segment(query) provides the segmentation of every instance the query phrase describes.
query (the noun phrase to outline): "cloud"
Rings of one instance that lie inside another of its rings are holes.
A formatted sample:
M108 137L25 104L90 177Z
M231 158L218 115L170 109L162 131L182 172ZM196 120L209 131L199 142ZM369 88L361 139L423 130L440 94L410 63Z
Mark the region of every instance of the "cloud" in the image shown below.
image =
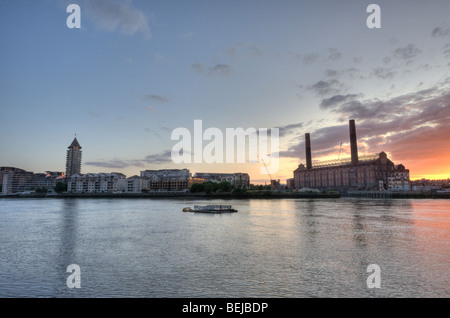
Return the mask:
M321 80L313 84L308 86L307 89L314 91L317 95L322 96L330 94L335 94L337 93L344 88L343 84L339 82L339 81L335 79L332 79L327 81Z
M114 168L118 169L135 166L138 167L144 167L149 164L164 164L173 163L171 156L171 150L165 150L160 153L156 154L147 155L144 159L130 160L123 160L117 159L97 161L93 161L84 163L86 165L99 167L110 168Z
M346 102L353 99L359 95L353 94L348 94L346 95L335 95L329 98L323 99L322 100L320 104L320 107L323 109L332 108L335 106L344 102Z
M231 65L223 64L217 64L213 66L207 66L201 63L195 63L190 66L190 67L193 71L199 74L206 76L226 76L230 75L233 71L233 67Z
M391 69L393 68L389 68L377 67L378 68L374 68L372 74L379 78L384 79L392 79L396 73L396 72Z
M290 134L296 134L300 131L298 130L304 126L303 122L301 122L299 123L291 124L280 127L278 127L279 129L279 136L280 138Z
M229 65L223 64L216 64L211 70L211 71L213 74L228 75L231 73L233 68Z
M166 104L170 102L170 101L168 98L157 95L149 94L148 95L144 95L142 98L146 101L150 101L155 103Z
M328 77L335 77L339 74L338 71L329 69L328 68L325 72L325 75Z
M94 166L98 167L111 168L119 168L117 169L124 168L130 166L130 163L126 162L127 161L116 159L112 159L114 160L104 161L97 161L85 162L84 165Z
M171 156L171 150L166 150L162 152L161 153L149 155L145 157L146 158L142 161L145 163L154 164L160 164L171 163L173 162Z
M145 38L151 38L151 33L147 18L143 12L133 7L131 0L124 1L114 0L92 0L90 1L86 1L83 7L89 20L93 22L97 28L104 31L113 32L117 30L126 35L133 35L139 32L143 34Z
M262 50L255 45L250 43L236 43L228 48L226 51L227 55L234 57L240 57L244 55L249 55L253 57L264 55L263 54Z
M445 47L444 53L445 57L450 58L450 44L446 44Z
M347 118L355 118L357 125L358 147L360 153L374 153L384 151L390 153L397 159L413 161L418 160L428 160L431 153L433 158L439 158L447 161L450 156L450 124L450 77L430 88L398 96L383 100L377 99L358 100L358 95L351 94L343 95L337 95L322 100L321 106L346 119L346 124L320 128L310 132L313 156L317 158L323 156L336 154L339 148L339 143L343 141L343 152L349 154L348 148L349 136ZM284 151L279 152L281 157L304 159L304 138L300 135L299 140Z
M432 35L433 37L440 36L445 36L449 34L450 34L450 28L446 27L437 27L432 30Z
M334 61L340 59L342 55L337 49L333 48L332 48L330 49L329 50L329 54L328 59Z
M414 44L408 44L407 46L398 48L394 51L394 57L401 59L407 60L412 58L418 55L421 51L421 50L417 48Z
M308 65L313 64L319 57L319 55L315 53L311 53L311 54L304 55L302 61L303 59L303 64Z

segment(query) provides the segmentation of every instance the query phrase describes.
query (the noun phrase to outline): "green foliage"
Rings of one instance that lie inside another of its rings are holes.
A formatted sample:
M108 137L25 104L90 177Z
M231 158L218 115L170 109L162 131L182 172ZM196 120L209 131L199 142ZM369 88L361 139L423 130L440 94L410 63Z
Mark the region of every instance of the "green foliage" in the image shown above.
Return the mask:
M216 192L230 192L234 189L230 182L226 181L221 181L220 183L216 182L208 181L207 182L201 183L195 183L191 186L190 190L192 193L201 192L211 193Z
M233 194L242 195L247 193L247 190L242 188L234 188L232 192Z
M55 186L54 188L55 192L59 193L62 192L67 191L67 183L63 182L58 182Z

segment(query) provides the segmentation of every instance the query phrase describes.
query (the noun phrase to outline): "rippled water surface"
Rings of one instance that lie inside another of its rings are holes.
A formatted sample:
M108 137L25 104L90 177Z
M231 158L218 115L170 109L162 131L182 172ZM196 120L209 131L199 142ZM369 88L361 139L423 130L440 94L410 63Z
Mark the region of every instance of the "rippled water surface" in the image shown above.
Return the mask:
M208 201L204 200L160 199L0 199L0 297L299 297L450 297L450 200L379 200L342 198L325 200L308 200L304 199ZM232 204L240 212L231 214L212 215L182 212L182 207L207 204ZM81 288L68 289L66 281L70 274L65 271L70 264L80 265ZM368 264L377 264L380 268L381 288L368 289L367 279L371 273L366 272Z

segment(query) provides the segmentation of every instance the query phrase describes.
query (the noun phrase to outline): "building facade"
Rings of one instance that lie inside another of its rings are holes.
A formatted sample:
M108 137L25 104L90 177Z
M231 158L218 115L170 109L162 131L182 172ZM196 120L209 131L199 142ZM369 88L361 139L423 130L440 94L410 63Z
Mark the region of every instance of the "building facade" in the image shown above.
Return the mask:
M133 179L129 181L138 186L134 187L138 189L141 185L143 191L183 191L189 189L191 178L191 172L187 169L163 169L161 170L146 170L140 172L140 180L136 178L138 176L130 177Z
M75 137L73 141L67 150L66 161L66 176L69 177L76 174L81 174L82 150L82 148L79 143Z
M49 190L54 188L57 182L65 181L65 177L63 172L54 172L48 171L45 173L35 173L18 168L12 167L0 167L0 183L2 186L2 193L6 195L33 191L39 189L44 189Z
M385 152L373 155L363 156L358 155L356 140L356 130L354 120L350 120L350 133L351 159L312 163L311 154L311 145L309 133L305 135L306 159L306 165L300 164L297 169L293 172L293 186L298 189L303 188L335 189L348 190L409 190L409 170L402 165L395 165L387 156Z
M125 192L127 185L127 180L125 174L119 173L111 172L113 173L100 173L76 174L71 176L67 178L67 192L72 193L104 193Z
M195 173L193 178L197 180L210 181L216 182L227 181L232 185L238 188L249 188L250 184L250 178L248 173L237 173Z
M333 163L315 166L308 170L302 163L294 172L294 187L297 188L349 189L360 190L409 190L409 171L402 165L396 165L387 157L386 153L382 152L375 158L363 157L355 165L351 161L332 164Z

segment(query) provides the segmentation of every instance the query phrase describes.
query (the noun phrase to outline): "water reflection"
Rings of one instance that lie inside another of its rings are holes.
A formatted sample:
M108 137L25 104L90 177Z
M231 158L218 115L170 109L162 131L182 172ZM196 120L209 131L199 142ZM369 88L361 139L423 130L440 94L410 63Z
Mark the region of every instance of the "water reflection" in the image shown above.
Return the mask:
M54 262L58 274L57 278L58 284L55 284L55 290L54 291L56 295L66 294L68 290L66 283L67 277L71 274L66 272L68 264L79 264L76 253L76 249L78 241L79 215L80 202L79 199L60 199L60 208L58 212L59 220L58 232L59 239L59 243L57 255L58 255Z

